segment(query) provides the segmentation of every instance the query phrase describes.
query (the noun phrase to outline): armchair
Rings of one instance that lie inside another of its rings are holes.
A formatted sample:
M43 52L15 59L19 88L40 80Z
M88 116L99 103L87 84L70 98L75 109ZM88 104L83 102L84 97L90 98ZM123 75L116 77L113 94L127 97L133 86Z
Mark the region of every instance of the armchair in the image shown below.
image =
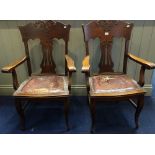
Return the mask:
M92 116L92 132L94 131L95 125L95 121L96 113L95 106L97 102L102 101L116 101L127 100L133 104L136 109L135 116L135 120L136 128L140 127L139 126L139 116L143 107L144 103L144 98L145 90L142 88L145 82L144 79L144 74L146 69L155 69L155 64L135 56L128 51L130 38L132 29L133 28L133 24L128 23L120 21L94 21L82 26L86 50L86 55L82 63L82 73L85 73L87 82L87 87L88 95L90 103L90 107ZM111 51L114 37L118 38L123 37L125 40L124 52L123 71L120 73L114 72L113 66L114 66L111 55ZM98 75L91 75L90 72L91 65L90 64L89 43L90 39L94 39L99 37L100 42L101 56L99 66L99 71ZM131 78L127 74L127 60L130 59L141 65L141 68L138 82ZM134 101L136 98L137 102Z
M68 54L68 43L69 39L70 25L65 25L59 22L49 21L40 21L35 23L30 23L24 26L19 26L19 28L25 48L25 57L6 66L2 68L2 73L11 73L13 80L13 86L15 90L14 94L15 100L16 109L20 117L20 121L21 129L24 130L25 128L25 120L24 109L22 105L25 101L35 101L56 100L64 103L64 112L66 123L67 130L69 127L68 122L68 118L69 98L71 91L71 79L72 73L76 71L76 68L72 59ZM43 57L40 65L41 73L37 75L32 75L31 62L29 52L29 45L28 41L31 39L40 39L40 43L42 48L42 53ZM56 65L53 58L52 54L53 50L53 38L63 39L65 43L65 71L64 75L58 75L56 72ZM19 85L17 76L16 72L16 68L24 62L27 62L28 72L29 78L21 84Z

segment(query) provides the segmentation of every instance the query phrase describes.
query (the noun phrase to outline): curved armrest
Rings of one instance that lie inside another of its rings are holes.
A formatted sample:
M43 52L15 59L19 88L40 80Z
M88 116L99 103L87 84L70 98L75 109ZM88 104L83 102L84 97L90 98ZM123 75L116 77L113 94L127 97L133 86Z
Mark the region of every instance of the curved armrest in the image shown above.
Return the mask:
M23 59L17 60L14 62L4 67L3 67L1 71L4 73L10 73L11 72L17 67L21 64L25 62L27 59L26 55L25 57L21 58Z
M140 64L145 67L147 68L145 69L154 69L155 67L155 63L150 62L136 56L132 54L128 53L128 55L129 59L130 59Z
M85 57L82 62L82 72L85 73L90 71L90 67L89 60L90 59L89 55Z
M138 82L142 88L143 85L144 87L145 81L144 75L145 73L146 68L147 69L151 70L149 69L154 69L155 67L155 63L150 62L140 58L132 54L128 53L128 55L129 59L130 59L140 64L141 64L141 66L139 78L139 82Z
M65 56L67 63L67 67L70 73L71 72L75 72L76 71L76 67L75 67L73 59L67 55L65 55Z

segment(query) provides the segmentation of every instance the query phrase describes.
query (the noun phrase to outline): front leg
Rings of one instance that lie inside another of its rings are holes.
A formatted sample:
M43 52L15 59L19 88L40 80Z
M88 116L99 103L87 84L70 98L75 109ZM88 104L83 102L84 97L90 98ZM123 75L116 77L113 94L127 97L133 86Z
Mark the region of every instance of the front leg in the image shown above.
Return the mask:
M94 104L96 104L94 100L95 99L91 99L90 97L90 104L91 116L92 120L91 133L94 133L95 131L95 126L96 112L96 105Z
M22 104L20 99L16 98L15 100L15 104L18 115L19 113L20 121L20 126L21 130L25 130L25 120L24 111L22 107Z

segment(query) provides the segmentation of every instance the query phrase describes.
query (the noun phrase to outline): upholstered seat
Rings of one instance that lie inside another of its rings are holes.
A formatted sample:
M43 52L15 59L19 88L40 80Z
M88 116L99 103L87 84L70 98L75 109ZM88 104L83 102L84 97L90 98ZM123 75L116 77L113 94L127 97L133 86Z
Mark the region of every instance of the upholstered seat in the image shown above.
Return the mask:
M129 94L135 92L140 93L144 92L143 88L140 87L137 82L128 76L124 74L120 75L115 75L109 74L111 75L105 74L107 75L100 75L94 76L89 78L90 91L90 95L100 96L108 95L108 96L112 95L113 96L114 94L118 96L119 95L123 95L127 93Z
M65 95L69 95L68 86L68 78L66 76L48 75L49 76L45 75L47 76L33 76L31 77L27 80L22 83L19 88L15 91L14 96L33 96L31 95L40 96L52 96Z

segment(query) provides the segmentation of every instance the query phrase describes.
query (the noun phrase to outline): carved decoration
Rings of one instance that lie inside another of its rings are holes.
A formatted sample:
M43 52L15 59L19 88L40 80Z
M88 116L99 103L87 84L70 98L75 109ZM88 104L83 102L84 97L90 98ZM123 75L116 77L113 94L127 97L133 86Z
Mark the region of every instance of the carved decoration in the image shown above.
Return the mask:
M110 21L104 20L106 21L97 21L98 25L102 27L104 31L108 32L111 31L112 28L119 24L119 21L116 21L112 20L114 21Z

